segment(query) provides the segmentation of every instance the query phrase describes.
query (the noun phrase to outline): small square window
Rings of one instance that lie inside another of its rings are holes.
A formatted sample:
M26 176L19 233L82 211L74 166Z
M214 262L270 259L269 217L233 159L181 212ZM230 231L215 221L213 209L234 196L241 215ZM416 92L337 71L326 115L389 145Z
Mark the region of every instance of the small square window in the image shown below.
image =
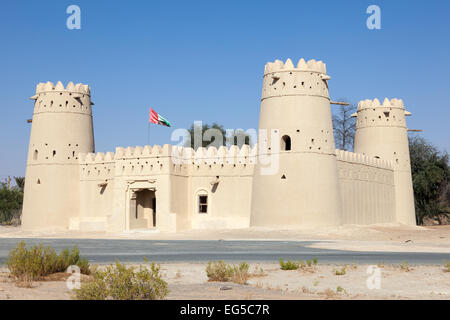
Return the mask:
M208 197L207 195L201 195L198 197L199 209L199 213L207 213Z

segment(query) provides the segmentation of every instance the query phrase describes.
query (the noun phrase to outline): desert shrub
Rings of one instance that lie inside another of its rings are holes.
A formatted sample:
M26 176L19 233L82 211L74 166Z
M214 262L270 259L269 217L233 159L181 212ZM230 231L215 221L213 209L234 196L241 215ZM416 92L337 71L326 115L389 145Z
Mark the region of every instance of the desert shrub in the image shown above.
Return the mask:
M346 268L345 266L340 269L335 269L334 271L335 275L345 275L346 273Z
M249 271L249 266L246 262L242 262L238 265L232 265L228 264L223 261L212 262L210 261L207 266L206 269L207 276L209 281L215 281L226 282L231 281L235 283L241 284L245 284L251 275Z
M313 264L316 265L318 264L318 260L315 256L313 259Z
M207 266L206 269L207 276L210 282L211 281L219 281L224 282L229 281L233 273L233 267L227 264L223 261L212 262L210 261Z
M250 277L263 277L267 275L262 267L255 266L255 268L254 272L250 274Z
M336 292L339 293L347 293L345 289L343 287L339 286L336 288Z
M411 269L407 262L408 261L403 261L400 265L400 269L407 272L411 271Z
M444 271L446 272L450 272L450 261L449 261L445 263L444 266Z
M301 264L296 262L294 262L289 260L285 262L283 259L279 259L279 263L282 270L295 270L299 269L300 265ZM302 262L301 262L302 265L304 263Z
M53 248L49 247L44 248L42 244L32 246L31 248L27 248L25 242L21 241L17 246L10 251L7 259L6 264L10 271L11 275L20 280L26 280L30 281L34 280L38 280L48 275L59 272L65 272L70 265L77 265L80 269L81 273L85 274L89 274L89 264L87 260L79 256L79 249L75 246L71 251L65 249L58 255Z
M155 300L165 298L169 292L167 284L162 278L160 271L160 267L152 263L149 268L145 265L141 265L137 268L132 266L128 267L116 261L115 265L106 266L105 270L96 270L93 274L93 281L82 283L80 289L74 289L74 298L82 300L104 300L108 299L117 300Z
M235 283L242 284L246 284L246 283L250 276L249 271L249 266L246 262L242 262L237 266L232 266L233 272L231 276L231 281Z
M99 276L99 271L96 271L93 275L95 280L82 283L80 289L74 289L74 294L73 298L80 300L105 300L108 298L106 282L102 280L104 278Z

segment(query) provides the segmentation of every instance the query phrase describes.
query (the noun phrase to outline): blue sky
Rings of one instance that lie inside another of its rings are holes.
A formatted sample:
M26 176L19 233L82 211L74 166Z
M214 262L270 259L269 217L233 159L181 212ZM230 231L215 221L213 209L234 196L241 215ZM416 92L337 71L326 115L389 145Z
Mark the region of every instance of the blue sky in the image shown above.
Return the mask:
M306 58L324 61L331 76L330 93L333 99L345 98L354 104L363 99L402 98L413 116L407 119L411 129L424 129L422 135L441 149L450 151L450 41L450 1L264 1L105 1L101 0L79 1L74 0L32 1L2 1L0 5L0 38L2 45L0 52L0 180L6 175L24 175L30 128L26 122L32 115L33 102L27 98L33 95L37 82L61 80L65 85L70 81L90 84L92 93L96 151L114 151L116 146L147 145L148 110L151 106L172 122L173 128L187 128L195 119L210 123L216 121L228 128L257 128L263 71L266 61ZM381 30L369 30L366 26L366 9L371 3L381 7ZM81 7L81 30L66 29L66 9L71 3ZM150 132L151 144L170 143L171 129L153 125Z

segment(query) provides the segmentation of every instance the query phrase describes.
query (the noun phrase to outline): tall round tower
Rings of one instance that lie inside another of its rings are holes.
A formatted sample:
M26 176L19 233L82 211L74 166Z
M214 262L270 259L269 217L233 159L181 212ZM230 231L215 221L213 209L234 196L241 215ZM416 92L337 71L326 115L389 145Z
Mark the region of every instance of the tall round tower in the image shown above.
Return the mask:
M337 173L337 166L329 95L327 82L330 78L326 73L325 64L320 61L311 60L307 62L301 58L296 68L289 58L285 63L279 60L266 64L263 81L260 118L259 122L258 157L254 173L251 210L251 226L314 226L337 225L341 223L342 212ZM273 170L266 170L267 165L265 159L269 157Z
M354 147L354 152L364 154L373 157L392 161L394 169L395 190L396 204L396 212L397 222L412 225L416 225L410 158L406 122L405 115L411 115L404 107L403 100L395 99L389 100L386 98L381 106L379 99L371 100L366 100L359 102L357 112L357 120Z
M64 229L68 228L70 218L79 215L79 177L78 154L94 152L94 138L90 94L90 90L88 85L69 83L65 89L60 81L55 85L50 82L37 84L36 95L30 98L35 101L27 163L24 200L22 218L22 229L27 230L53 229L57 228Z

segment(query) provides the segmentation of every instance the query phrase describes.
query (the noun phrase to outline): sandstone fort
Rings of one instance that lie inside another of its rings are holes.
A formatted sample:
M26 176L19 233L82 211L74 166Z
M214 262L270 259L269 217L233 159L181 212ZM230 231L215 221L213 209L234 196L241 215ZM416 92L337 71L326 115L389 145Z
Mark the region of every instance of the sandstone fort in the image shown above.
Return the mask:
M38 84L34 99L34 108L27 163L22 225L23 230L43 230L54 229L119 232L136 229L154 229L166 232L175 232L188 229L212 229L245 228L255 226L278 228L333 226L346 224L400 223L415 226L415 215L406 123L405 116L410 115L401 99L367 100L359 102L357 111L353 116L357 117L354 152L335 150L329 92L330 78L327 74L325 64L320 61L301 59L296 66L289 58L285 63L279 60L266 64L263 78L258 143L251 148L247 145L193 150L189 148L169 145L116 148L115 152L95 153L92 113L91 91L88 85L70 83L65 87L59 82L55 85L50 82Z

